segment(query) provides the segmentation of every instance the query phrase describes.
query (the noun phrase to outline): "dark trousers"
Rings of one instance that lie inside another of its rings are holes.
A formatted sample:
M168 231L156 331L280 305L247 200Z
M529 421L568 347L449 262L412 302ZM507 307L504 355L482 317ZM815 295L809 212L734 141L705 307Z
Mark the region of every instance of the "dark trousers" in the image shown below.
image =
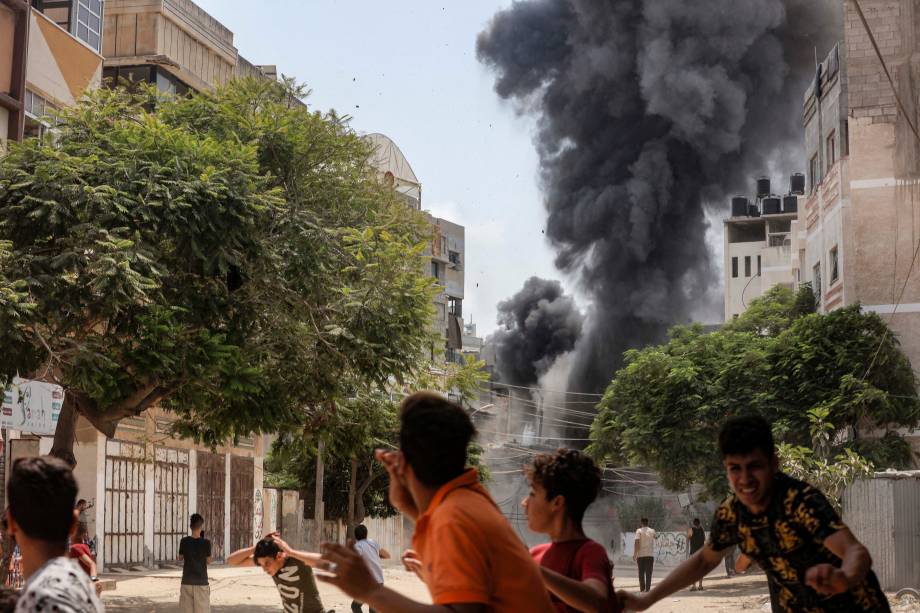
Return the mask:
M652 574L654 562L654 557L649 556L647 557L638 557L637 559L639 575L640 589L641 592L645 592L650 591Z
M356 601L352 601L351 605L351 609L353 613L362 613L362 609L363 603ZM369 608L369 613L376 613L375 610Z

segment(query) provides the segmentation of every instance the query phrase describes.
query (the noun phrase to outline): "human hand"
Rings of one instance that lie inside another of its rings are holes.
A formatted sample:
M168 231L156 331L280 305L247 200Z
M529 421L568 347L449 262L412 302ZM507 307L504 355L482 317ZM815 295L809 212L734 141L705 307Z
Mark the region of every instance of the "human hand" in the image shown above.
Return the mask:
M279 530L266 535L266 538L271 538L279 547L282 551L286 553L291 553L292 549L287 542L282 539Z
M412 549L406 549L401 556L401 560L406 570L414 573L421 578L421 573L423 566L421 558L419 556L418 552Z
M850 586L847 576L844 571L830 564L820 564L807 569L805 576L805 583L819 593L825 595L833 595L842 593L848 590Z
M644 595L627 592L623 590L617 591L617 597L624 611L643 611L653 604L648 602Z
M318 579L336 586L346 594L356 600L367 602L367 595L374 591L379 585L361 556L354 550L342 545L333 543L323 543L322 548L322 557L316 569L327 571L314 574Z
M385 468L389 477L388 497L391 505L412 520L417 519L419 512L409 490L404 481L401 473L405 461L402 452L379 449L375 451L375 457Z

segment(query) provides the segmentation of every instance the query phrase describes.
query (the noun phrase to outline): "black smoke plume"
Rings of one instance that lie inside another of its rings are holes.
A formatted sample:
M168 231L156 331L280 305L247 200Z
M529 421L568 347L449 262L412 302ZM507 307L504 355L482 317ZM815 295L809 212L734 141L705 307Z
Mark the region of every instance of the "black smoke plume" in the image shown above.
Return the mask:
M498 304L498 328L488 341L495 349L496 366L502 382L522 386L534 385L560 355L572 350L582 331L582 316L571 297L565 295L560 282L531 277L520 291L511 298Z
M803 169L802 99L815 70L815 50L822 58L842 33L842 2L829 0L531 0L515 3L497 14L477 41L478 58L496 72L495 92L537 118L536 144L547 213L547 234L557 253L556 266L574 277L593 303L569 378L570 390L599 391L610 381L625 349L660 341L669 326L687 321L718 287L715 266L705 240L707 206L724 207L731 193L748 193L755 176L775 170L784 175Z

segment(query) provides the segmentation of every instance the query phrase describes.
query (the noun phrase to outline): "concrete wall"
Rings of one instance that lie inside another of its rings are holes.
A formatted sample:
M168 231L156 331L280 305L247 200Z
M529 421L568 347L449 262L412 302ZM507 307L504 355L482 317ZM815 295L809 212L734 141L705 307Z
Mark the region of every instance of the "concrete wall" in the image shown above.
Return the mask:
M27 77L27 87L60 106L72 106L86 89L91 89L99 86L101 82L102 57L60 27L41 13L32 9L28 43Z

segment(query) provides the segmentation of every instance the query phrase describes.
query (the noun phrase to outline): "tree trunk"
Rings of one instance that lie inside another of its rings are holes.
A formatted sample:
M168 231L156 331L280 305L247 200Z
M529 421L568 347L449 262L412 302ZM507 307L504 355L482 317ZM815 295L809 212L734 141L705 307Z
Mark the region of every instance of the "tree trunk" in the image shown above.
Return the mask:
M323 483L324 479L324 457L325 443L321 439L318 444L316 463L316 477L314 497L314 535L315 551L320 551L320 546L323 541L324 503Z
M376 477L374 470L374 461L372 458L367 467L367 478L357 487L356 498L355 525L362 523L366 517L366 508L364 502L364 495L369 486L372 484Z
M350 474L348 496L346 516L346 539L350 540L354 539L354 530L357 523L355 515L356 507L358 459L355 457L350 458Z
M78 416L75 397L71 394L65 394L54 436L53 444L50 455L61 459L73 468L77 465L73 450L75 439L75 429Z

